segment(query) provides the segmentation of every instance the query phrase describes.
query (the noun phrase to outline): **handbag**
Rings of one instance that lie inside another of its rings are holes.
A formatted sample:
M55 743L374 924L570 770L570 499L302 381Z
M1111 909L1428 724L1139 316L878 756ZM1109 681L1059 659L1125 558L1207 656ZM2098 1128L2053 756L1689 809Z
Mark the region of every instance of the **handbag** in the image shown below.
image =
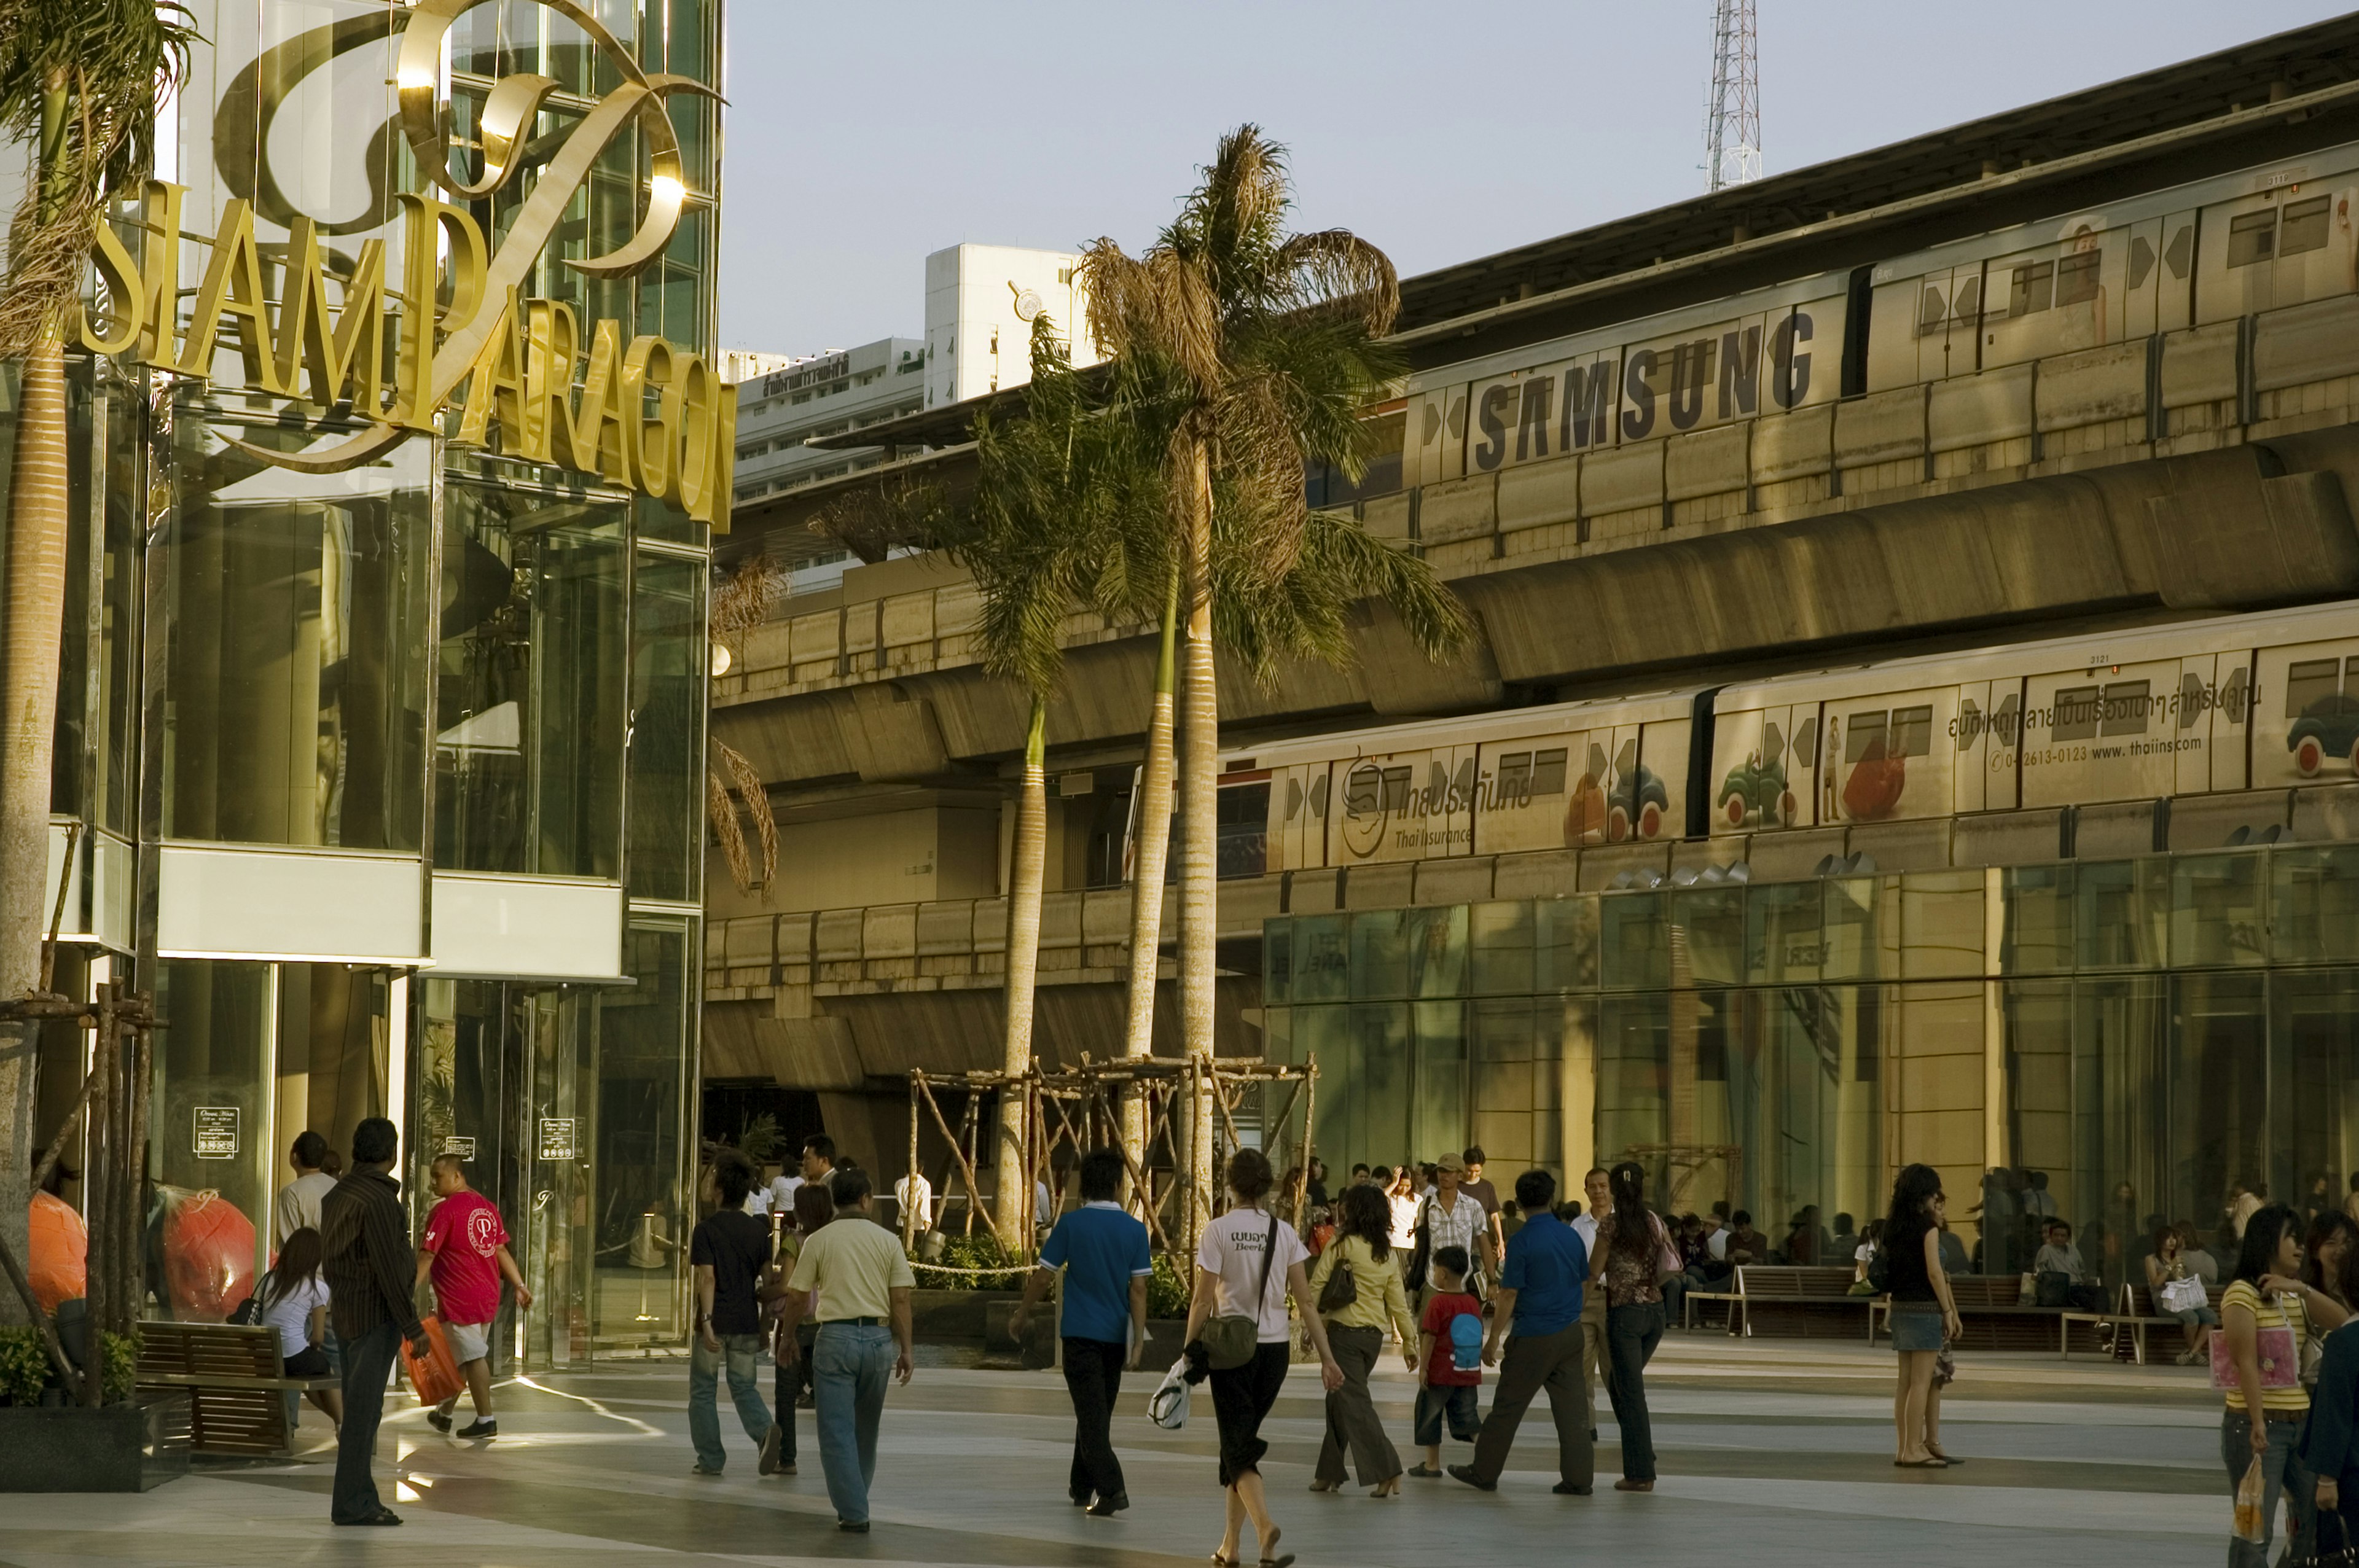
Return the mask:
M2354 1548L2348 1524L2339 1509L2320 1509L2317 1514L2311 1552L2298 1556L2289 1552L2284 1560L2287 1568L2353 1568L2359 1563L2359 1548ZM2341 1543L2331 1552L2323 1541L2325 1522L2332 1519Z
M2155 1299L2160 1312L2172 1314L2201 1308L2208 1303L2208 1296L2201 1281L2191 1274L2166 1281L2155 1293Z
M1267 1281L1274 1259L1276 1232L1280 1222L1272 1215L1265 1248L1265 1260L1250 1313L1216 1315L1206 1321L1200 1337L1206 1349L1209 1366L1215 1370L1235 1369L1252 1360L1259 1346L1259 1309L1266 1297Z
M1358 1291L1352 1265L1339 1247L1318 1299L1316 1310L1321 1316L1328 1316L1355 1304L1358 1299Z
M1650 1222L1659 1244L1658 1261L1658 1284L1663 1280L1683 1275L1685 1264L1659 1218L1652 1218Z
M2295 1353L2294 1333L2282 1303L2274 1301L2281 1323L2277 1327L2259 1326L2256 1320L2256 1343L2262 1389L2293 1389L2297 1385L2299 1368ZM2242 1381L2228 1346L2228 1336L2223 1332L2215 1332L2210 1338L2212 1388L2227 1393L2242 1390Z

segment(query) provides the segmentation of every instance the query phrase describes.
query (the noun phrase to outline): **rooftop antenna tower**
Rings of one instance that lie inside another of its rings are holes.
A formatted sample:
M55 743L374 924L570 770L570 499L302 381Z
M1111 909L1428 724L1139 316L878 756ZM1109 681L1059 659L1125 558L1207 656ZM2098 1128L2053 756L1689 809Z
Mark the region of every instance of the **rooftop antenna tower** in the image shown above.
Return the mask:
M1705 128L1709 191L1760 178L1763 171L1761 146L1755 0L1715 0L1712 73Z

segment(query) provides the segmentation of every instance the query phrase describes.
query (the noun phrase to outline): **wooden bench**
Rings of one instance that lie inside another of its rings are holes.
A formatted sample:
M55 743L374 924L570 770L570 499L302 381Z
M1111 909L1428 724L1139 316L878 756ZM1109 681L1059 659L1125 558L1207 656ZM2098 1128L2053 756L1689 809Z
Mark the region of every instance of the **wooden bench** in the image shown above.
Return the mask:
M1708 1290L1690 1286L1683 1293L1682 1328L1694 1328L1701 1315L1704 1327L1723 1326L1732 1336L1741 1332L1743 1325L1743 1296L1735 1287L1737 1282L1733 1272L1723 1282L1731 1288ZM1723 1314L1717 1325L1711 1318L1713 1303L1718 1303Z
M2101 1336L2093 1324L2060 1325L2066 1309L2021 1304L2021 1276L1951 1274L1947 1278L1961 1320L1961 1336L1951 1344L1958 1348L2006 1351L2044 1351L2064 1336L2068 1348L2101 1349ZM1877 1298L1871 1314L1869 1338L1872 1345L1880 1333L1889 1336L1890 1303L1887 1298Z
M292 1435L288 1396L338 1387L335 1379L290 1377L285 1372L277 1331L267 1326L148 1321L140 1323L141 1348L134 1381L140 1390L185 1390L190 1400L190 1448L195 1453L282 1457L290 1454Z
M2104 1314L2066 1314L2068 1320L2094 1315L2099 1321L2114 1325L2114 1334L2111 1349L2115 1359L2134 1359L2136 1365L2146 1365L2148 1330L2180 1331L2181 1325L2176 1317L2164 1314L2155 1304L2150 1288L2142 1285L2124 1284L2118 1311ZM2223 1290L2218 1284L2206 1284L2206 1302L2216 1316Z
M1744 1335L1832 1338L1859 1333L1868 1321L1871 1297L1850 1294L1854 1271L1846 1267L1746 1265L1736 1269L1737 1295L1741 1298Z

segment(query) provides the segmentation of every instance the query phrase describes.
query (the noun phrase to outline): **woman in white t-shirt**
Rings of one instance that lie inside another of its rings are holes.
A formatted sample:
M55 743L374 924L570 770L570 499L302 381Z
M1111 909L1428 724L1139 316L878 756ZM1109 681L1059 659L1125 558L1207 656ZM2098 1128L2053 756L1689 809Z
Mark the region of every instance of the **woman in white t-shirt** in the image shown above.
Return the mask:
M1263 1205L1274 1180L1268 1160L1257 1150L1241 1149L1230 1158L1226 1176L1235 1205L1206 1227L1197 1250L1194 1291L1183 1343L1195 1346L1206 1323L1214 1316L1253 1316L1258 1326L1256 1354L1241 1367L1210 1372L1220 1442L1219 1472L1226 1500L1224 1533L1212 1560L1220 1568L1238 1568L1242 1528L1249 1518L1257 1535L1261 1568L1286 1568L1294 1555L1277 1552L1279 1530L1269 1516L1258 1463L1269 1447L1257 1434L1286 1379L1292 1331L1286 1303L1290 1292L1321 1364L1323 1387L1331 1392L1343 1386L1343 1375L1330 1348L1303 1267L1310 1252L1292 1227L1270 1215Z
M258 1281L255 1292L262 1323L277 1332L285 1375L293 1378L326 1378L332 1368L323 1347L331 1295L321 1273L324 1249L321 1232L308 1226L294 1229L285 1239L274 1267ZM340 1428L342 1415L341 1391L332 1389L307 1390L306 1397ZM290 1422L297 1407L289 1405Z

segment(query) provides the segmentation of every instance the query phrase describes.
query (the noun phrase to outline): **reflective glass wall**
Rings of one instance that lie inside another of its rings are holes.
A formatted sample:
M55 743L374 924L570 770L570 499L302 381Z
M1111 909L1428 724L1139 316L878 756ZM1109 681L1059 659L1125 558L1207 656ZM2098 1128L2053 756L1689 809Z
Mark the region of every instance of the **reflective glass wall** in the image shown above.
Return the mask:
M1897 1165L1921 1160L1944 1172L1954 1227L1994 1272L2027 1268L2049 1215L2073 1222L2090 1263L2115 1281L2135 1272L2159 1224L2190 1224L2202 1244L2226 1249L2231 1196L2239 1184L2314 1208L2340 1204L2359 1169L2359 846L2282 846L2227 853L1758 885L1724 881L1520 903L1299 916L1270 922L1265 945L1272 1054L1321 1065L1316 1139L1331 1166L1421 1160L1473 1141L1507 1172L1536 1162L1574 1178L1590 1164L1635 1158L1675 1209L1745 1208L1788 1262L1833 1258L1834 1238L1880 1213Z

